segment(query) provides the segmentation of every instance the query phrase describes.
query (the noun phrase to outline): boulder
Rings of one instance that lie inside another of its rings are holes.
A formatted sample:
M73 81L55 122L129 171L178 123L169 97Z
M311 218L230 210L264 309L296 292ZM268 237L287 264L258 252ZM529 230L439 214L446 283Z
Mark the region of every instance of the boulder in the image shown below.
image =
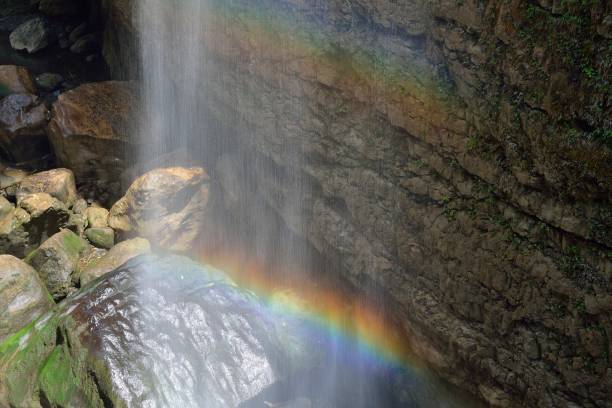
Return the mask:
M142 236L149 239L154 246L173 251L188 251L193 248L198 236L205 227L208 203L209 179L204 169L197 167L188 168L175 167L153 170L135 180L126 193L111 209L109 219L109 225L116 230L128 236L133 235Z
M43 73L36 77L35 80L38 87L43 90L50 92L58 89L64 80L63 76L59 74L53 73Z
M26 263L11 255L0 255L0 343L8 336L14 333L52 308L53 302L35 270Z
M85 214L87 218L88 226L92 228L104 228L108 226L109 211L107 209L100 207L95 207L91 206L85 210Z
M69 207L71 207L77 199L77 194L74 174L68 169L60 168L33 174L23 179L19 185L16 194L18 203L26 196L35 193L47 193L61 201Z
M19 26L10 34L9 38L11 46L17 50L25 50L29 53L34 53L44 49L55 42L59 33L57 27L46 19L42 17L36 17L25 22Z
M80 276L80 282L82 286L116 269L131 259L142 254L147 254L151 252L151 247L148 240L141 238L136 238L124 241L111 248L104 256L96 260L91 261L87 263L87 267L82 270Z
M1 97L15 93L29 93L31 94L36 93L36 87L32 78L28 70L24 67L9 65L0 65L0 97Z
M81 253L88 247L87 242L68 229L64 229L51 237L46 241L26 258L26 262L35 268L52 296L56 300L61 300L74 291L73 276L76 280L76 270Z
M32 218L38 218L48 211L61 212L65 213L68 217L69 211L65 204L54 197L47 193L34 193L22 197L18 206L28 212Z
M128 82L109 81L82 85L73 90L62 94L54 104L48 130L50 141L60 164L72 169L80 183L86 189L93 190L102 202L112 202L120 188L120 175L129 163L129 158L133 157L134 147L130 131L136 112L135 86Z
M308 337L299 335L301 322L291 316L274 314L266 303L247 290L239 288L222 272L179 257L141 257L102 278L59 305L53 314L27 331L0 345L0 391L0 406L37 407L43 394L46 407L149 407L172 406L220 408L244 406L252 399L277 384L309 369L321 361L320 346Z
M45 129L47 125L48 115L48 110L36 95L20 93L7 96L0 101L0 152L10 161L17 164L39 167L51 157L51 151Z
M91 244L97 247L105 249L110 249L113 247L115 240L114 233L114 229L107 227L102 228L90 228L85 231L85 235Z

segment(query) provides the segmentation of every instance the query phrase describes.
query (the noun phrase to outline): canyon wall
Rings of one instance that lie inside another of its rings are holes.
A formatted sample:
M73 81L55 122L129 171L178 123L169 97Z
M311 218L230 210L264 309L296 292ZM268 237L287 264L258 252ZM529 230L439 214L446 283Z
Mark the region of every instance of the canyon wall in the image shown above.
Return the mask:
M416 352L428 361L437 372L496 406L609 406L609 391L612 387L611 347L612 327L612 161L610 116L611 1L436 0L374 1L265 0L245 1L211 2L211 21L201 39L208 48L207 80L199 85L208 99L208 112L224 126L223 136L209 132L204 137L226 149L216 178L234 199L246 191L264 200L294 232L341 266L342 273L359 287L380 289L401 319ZM136 42L126 0L107 2L109 39L104 52L115 76L129 76L125 57ZM256 186L232 189L232 169L240 168Z

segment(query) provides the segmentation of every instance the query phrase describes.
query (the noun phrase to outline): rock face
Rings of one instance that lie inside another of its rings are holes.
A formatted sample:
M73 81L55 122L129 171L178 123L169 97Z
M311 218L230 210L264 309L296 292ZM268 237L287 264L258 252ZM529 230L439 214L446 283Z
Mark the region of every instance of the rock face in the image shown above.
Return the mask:
M234 168L244 168L254 186L236 189L256 194L296 233L338 264L357 287L380 287L393 302L418 350L439 372L495 405L534 406L606 405L611 384L611 314L612 166L610 143L609 2L491 1L293 1L281 10L271 0L234 2L214 18L204 37L210 80L201 92L211 100L210 109L222 121L234 117ZM252 203L254 197L237 197L238 202Z
M41 277L50 293L54 299L59 300L64 298L74 291L74 283L78 282L77 267L81 253L87 249L87 243L81 238L69 230L65 229L52 236L26 258L26 262L35 268Z
M47 292L36 271L24 262L10 255L0 255L0 344L7 337L51 309L53 302Z
M110 274L81 293L61 304L55 313L39 322L28 332L11 338L0 347L0 406L37 406L39 399L47 401L49 406L134 407L167 405L168 401L187 407L236 407L261 393L276 382L313 363L316 354L311 346L294 338L292 323L268 315L264 306L254 295L238 288L220 272L177 257L141 259ZM290 362L280 366L279 361Z
M109 225L114 229L127 235L136 235L148 238L155 247L176 251L188 251L194 248L196 240L205 227L208 202L208 176L203 168L186 168L174 167L153 170L135 180L126 193L110 210Z
M135 115L134 87L131 83L111 81L83 85L61 95L53 106L51 119L49 125L49 137L58 160L63 165L73 170L79 182L90 188L108 201L117 199L110 193L120 191L120 177L122 170L128 167L127 160L130 156L133 141L131 137L130 127Z

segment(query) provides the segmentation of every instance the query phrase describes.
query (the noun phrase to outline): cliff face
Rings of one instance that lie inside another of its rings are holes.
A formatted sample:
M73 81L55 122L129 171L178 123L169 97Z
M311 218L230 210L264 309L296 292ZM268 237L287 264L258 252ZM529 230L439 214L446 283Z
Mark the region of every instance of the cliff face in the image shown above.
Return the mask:
M212 5L213 16L202 41L208 48L209 81L201 86L210 100L209 109L233 136L229 161L254 175L256 193L283 218L289 228L341 265L343 273L359 287L379 287L397 308L416 350L443 375L494 404L505 406L606 406L612 384L611 351L612 321L612 165L610 116L611 4L605 1L439 0L376 1L260 0L256 2L227 1ZM111 58L110 64L117 73L123 67Z

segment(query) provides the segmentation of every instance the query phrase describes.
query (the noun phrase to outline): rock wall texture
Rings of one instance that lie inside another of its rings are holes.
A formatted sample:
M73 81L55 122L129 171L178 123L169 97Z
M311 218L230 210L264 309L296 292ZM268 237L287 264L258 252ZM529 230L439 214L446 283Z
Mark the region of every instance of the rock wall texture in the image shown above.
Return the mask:
M209 48L206 74L210 80L200 84L210 99L209 111L223 123L232 123L227 157L252 176L257 187L235 189L257 193L282 217L291 230L306 239L325 256L338 260L344 274L360 287L381 289L402 319L415 348L441 374L497 406L609 406L609 391L612 387L611 347L612 327L612 162L610 114L611 7L610 1L438 0L374 1L262 0L254 2L212 2L213 14L202 41ZM109 60L115 74L123 67Z

